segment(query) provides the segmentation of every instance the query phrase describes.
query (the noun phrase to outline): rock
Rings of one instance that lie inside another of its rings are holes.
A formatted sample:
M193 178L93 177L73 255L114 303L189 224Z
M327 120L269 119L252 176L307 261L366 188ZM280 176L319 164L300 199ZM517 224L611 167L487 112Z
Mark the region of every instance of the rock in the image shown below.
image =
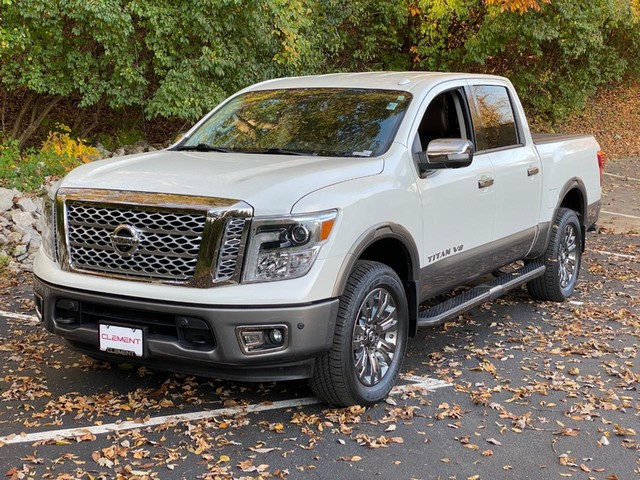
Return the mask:
M154 152L158 150L153 146L149 145L147 148L148 153L149 152Z
M32 272L33 270L33 263L35 256L36 255L30 255L21 263L21 267L22 271L27 272Z
M29 245L28 250L30 254L35 254L40 249L41 245L41 240L32 239L31 243Z
M16 203L16 205L21 211L26 212L36 212L37 210L37 206L36 204L31 198L27 197L21 197Z
M7 236L8 239L10 244L16 244L20 243L22 239L23 233L19 232L9 232Z
M31 227L35 224L35 220L31 212L26 212L14 211L11 218L13 223L19 227Z
M42 238L40 234L32 228L26 229L26 230L21 239L21 244L29 246L30 249L33 245L34 248L39 248L42 242Z
M1 233L0 234L0 247L9 244L9 240L6 236Z
M10 223L11 223L9 219L2 215L0 215L0 228L4 228L10 225Z
M14 257L19 261L24 258L26 257L28 250L28 246L26 245L19 245L14 248L13 252L12 252Z
M40 215L37 219L34 225L35 230L40 233L42 233L44 229L45 225L45 220L44 216Z
M146 152L149 146L150 145L146 142L141 140L132 145L127 145L124 147L126 154L140 154Z
M114 157L115 156L121 156L125 155L125 150L123 147L121 147L117 149L113 152Z
M13 200L15 195L14 191L4 188L0 188L0 212L4 212L10 210L13 206Z
M39 215L41 215L43 211L43 198L41 197L39 197L33 200L36 206L36 213Z
M100 158L108 158L113 155L112 154L104 145L99 142L96 142L95 147L98 151L100 154Z

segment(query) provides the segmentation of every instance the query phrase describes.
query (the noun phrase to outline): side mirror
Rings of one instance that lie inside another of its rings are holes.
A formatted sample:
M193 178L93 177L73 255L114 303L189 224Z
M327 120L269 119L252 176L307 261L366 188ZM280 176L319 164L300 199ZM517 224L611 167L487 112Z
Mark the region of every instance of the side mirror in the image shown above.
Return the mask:
M420 155L420 166L427 170L434 169L459 168L468 166L472 163L474 147L471 141L463 139L453 139L447 138L445 139L435 139L429 143L426 152Z

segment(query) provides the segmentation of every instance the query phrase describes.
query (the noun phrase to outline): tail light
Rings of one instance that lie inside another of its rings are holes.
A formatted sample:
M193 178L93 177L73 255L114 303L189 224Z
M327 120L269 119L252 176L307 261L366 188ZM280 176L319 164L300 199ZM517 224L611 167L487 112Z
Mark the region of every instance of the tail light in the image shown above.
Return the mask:
M602 185L602 179L603 173L606 163L606 153L602 150L597 152L597 156L598 164L600 175L600 182Z

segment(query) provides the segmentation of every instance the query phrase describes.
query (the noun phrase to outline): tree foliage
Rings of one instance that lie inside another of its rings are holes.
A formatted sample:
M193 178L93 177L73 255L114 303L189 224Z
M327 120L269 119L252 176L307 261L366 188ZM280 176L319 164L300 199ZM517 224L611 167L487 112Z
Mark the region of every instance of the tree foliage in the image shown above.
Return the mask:
M0 33L0 84L9 91L25 96L23 107L16 119L12 135L24 142L62 97L74 98L79 108L104 105L117 109L127 105L141 105L149 116L173 116L193 121L234 90L264 79L317 69L320 58L312 45L313 19L309 0L242 1L238 0L203 0L196 2L185 0L22 0L18 3L2 2L2 29Z
M85 137L99 120L101 108L120 109L130 105L143 110L147 117L178 117L192 122L232 92L252 83L274 77L321 72L363 70L445 70L496 73L511 77L531 111L543 117L558 117L581 106L596 87L619 77L626 71L640 71L637 53L640 46L640 0L350 0L199 0L0 0L0 87L21 104L13 116L13 127L4 134L24 142L62 100L73 103L84 124L79 133ZM87 111L92 111L93 121L84 119Z
M619 78L628 68L638 68L637 50L640 45L640 23L630 14L631 6L629 2L614 0L592 0L588 1L556 0L548 2L492 0L483 4L473 0L453 0L445 3L443 8L435 9L432 2L424 2L420 28L415 38L415 61L418 68L435 69L465 70L506 75L514 82L525 102L533 112L546 117L561 117L573 110L582 107L587 98L598 86Z
M341 49L342 69L361 69L364 59L380 69L408 69L438 71L467 71L508 76L514 83L531 113L545 119L557 119L581 107L598 86L620 78L627 71L638 72L640 58L637 54L640 46L640 0L426 0L374 2L360 0L353 5L360 5L366 14L351 15L347 9L339 31L347 31ZM378 38L379 49L363 40Z

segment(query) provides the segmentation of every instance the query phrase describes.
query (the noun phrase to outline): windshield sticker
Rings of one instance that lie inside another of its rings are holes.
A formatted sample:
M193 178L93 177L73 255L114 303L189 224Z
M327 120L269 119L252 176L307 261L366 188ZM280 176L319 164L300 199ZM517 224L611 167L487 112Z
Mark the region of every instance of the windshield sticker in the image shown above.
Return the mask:
M394 110L397 108L398 104L397 102L391 102L387 105L386 109L389 110L393 111Z
M404 101L406 97L403 95L401 95L397 97L397 101L399 102L403 102Z
M357 152L353 152L352 155L355 156L366 157L370 157L372 153L372 151L368 150L363 150L365 151Z

